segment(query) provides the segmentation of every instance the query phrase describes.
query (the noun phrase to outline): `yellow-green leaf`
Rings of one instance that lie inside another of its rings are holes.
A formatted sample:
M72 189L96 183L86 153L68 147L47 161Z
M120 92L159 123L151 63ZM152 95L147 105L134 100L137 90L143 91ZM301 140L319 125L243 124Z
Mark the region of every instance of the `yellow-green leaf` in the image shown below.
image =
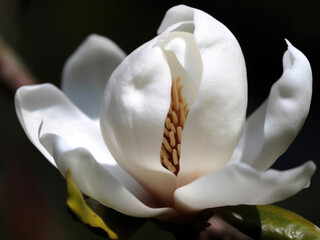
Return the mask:
M276 239L281 240L293 240L291 239L300 240L304 239L313 240L320 240L320 229L315 225L309 221L294 213L276 206L270 205L251 206L243 205L238 206L231 206L212 209L214 212L227 222L237 228L245 234L255 239L266 240Z
M117 235L120 240L128 239L132 237L142 225L144 225L147 221L147 219L143 218L139 218L128 216L116 211L101 204L97 201L91 198L86 198L85 201L88 206L96 213L98 214L108 227L112 229Z
M83 198L82 194L77 187L73 181L71 175L71 171L69 170L66 175L68 195L67 200L67 205L76 218L91 228L95 229L99 233L104 236L110 239L119 239L115 232L112 231L105 223L95 212L90 209Z

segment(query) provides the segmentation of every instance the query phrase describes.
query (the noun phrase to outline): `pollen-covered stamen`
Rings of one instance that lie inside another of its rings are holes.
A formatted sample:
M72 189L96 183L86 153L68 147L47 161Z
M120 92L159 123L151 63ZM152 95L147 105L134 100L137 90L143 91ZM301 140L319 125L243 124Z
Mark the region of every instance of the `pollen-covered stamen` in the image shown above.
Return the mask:
M177 77L176 79L172 79L171 100L170 108L168 112L167 117L165 122L163 138L160 156L162 165L176 175L178 174L179 170L179 161L181 150L182 131L184 127L190 108L188 108L188 104L183 96L182 92L183 86L181 83L181 78Z

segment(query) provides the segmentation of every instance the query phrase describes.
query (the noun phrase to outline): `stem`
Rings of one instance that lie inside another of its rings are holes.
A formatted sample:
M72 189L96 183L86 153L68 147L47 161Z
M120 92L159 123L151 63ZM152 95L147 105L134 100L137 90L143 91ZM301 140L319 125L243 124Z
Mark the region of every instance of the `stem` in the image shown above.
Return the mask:
M37 83L37 82L30 72L27 69L19 58L4 40L0 36L0 87L4 89L5 91L11 95L15 93L18 88L25 85L32 85Z

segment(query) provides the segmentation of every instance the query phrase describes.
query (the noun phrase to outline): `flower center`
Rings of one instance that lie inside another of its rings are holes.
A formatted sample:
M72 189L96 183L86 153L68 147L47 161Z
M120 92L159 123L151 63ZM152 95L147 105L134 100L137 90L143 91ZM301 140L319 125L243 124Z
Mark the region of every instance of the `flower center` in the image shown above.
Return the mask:
M188 108L188 104L182 94L182 90L183 86L181 83L181 77L177 77L176 79L172 78L171 101L169 111L166 118L162 143L160 157L162 165L167 169L177 175L179 171L179 162L181 150L182 131L184 127L190 108Z

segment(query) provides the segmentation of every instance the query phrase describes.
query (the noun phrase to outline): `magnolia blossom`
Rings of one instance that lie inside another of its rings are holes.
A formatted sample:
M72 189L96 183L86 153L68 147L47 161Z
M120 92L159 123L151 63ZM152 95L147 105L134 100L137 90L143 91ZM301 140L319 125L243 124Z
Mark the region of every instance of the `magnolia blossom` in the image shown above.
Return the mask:
M246 120L247 94L247 84L245 62L240 46L234 36L222 23L200 10L181 5L172 8L167 12L156 37L126 56L124 52L110 40L96 35L90 36L67 61L62 76L62 91L50 84L21 87L16 94L15 101L17 114L26 133L32 142L51 163L58 168L64 176L70 168L75 183L81 191L106 206L128 215L138 217L152 217L171 222L183 221L203 210L221 206L245 204L267 204L287 198L307 186L316 166L312 161L287 171L267 170L288 147L299 131L309 111L312 89L312 75L310 65L306 57L287 41L288 48L283 57L283 74L272 87L269 98Z

